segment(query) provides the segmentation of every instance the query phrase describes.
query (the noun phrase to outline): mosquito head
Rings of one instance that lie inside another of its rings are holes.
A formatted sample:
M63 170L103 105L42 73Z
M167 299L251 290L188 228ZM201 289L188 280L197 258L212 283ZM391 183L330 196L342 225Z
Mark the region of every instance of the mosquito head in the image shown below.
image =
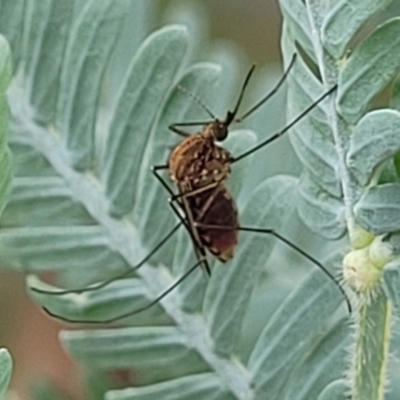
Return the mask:
M214 140L218 141L222 141L226 139L228 135L228 129L232 122L240 122L243 118L239 119L235 119L237 114L246 88L253 72L255 68L255 65L253 65L247 75L241 90L237 101L235 107L233 111L228 111L223 122L216 119L212 123L207 126L204 133L210 134Z
M228 123L227 125L225 121L220 121L217 119L214 121L206 126L203 132L203 136L214 141L222 141L226 139L228 135Z

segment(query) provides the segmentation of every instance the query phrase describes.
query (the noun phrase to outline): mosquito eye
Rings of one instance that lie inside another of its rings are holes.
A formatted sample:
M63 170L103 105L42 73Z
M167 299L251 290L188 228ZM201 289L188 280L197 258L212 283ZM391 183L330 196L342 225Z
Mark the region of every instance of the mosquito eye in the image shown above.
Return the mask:
M228 130L226 126L225 125L221 125L218 130L217 133L216 138L218 141L222 141L226 139L228 135Z

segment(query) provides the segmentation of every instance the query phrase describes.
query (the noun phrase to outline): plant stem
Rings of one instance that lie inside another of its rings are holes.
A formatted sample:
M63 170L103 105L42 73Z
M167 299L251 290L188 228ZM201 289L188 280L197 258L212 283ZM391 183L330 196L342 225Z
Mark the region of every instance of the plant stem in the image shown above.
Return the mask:
M354 375L352 378L352 400L383 400L385 391L386 375L388 359L392 311L391 306L387 300L383 290L380 286L369 299L366 295L360 295L360 303L359 312L356 319L356 342L354 366Z

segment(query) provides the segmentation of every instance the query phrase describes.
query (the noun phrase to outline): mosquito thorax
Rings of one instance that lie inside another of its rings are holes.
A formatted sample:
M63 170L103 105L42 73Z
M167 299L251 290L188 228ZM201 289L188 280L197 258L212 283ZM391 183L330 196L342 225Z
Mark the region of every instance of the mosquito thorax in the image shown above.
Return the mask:
M217 182L223 183L230 176L230 164L232 157L228 151L218 145L212 132L213 129L210 124L204 128L203 132L191 135L185 139L173 149L168 162L168 166L170 171L171 179L186 190L192 190L202 188Z

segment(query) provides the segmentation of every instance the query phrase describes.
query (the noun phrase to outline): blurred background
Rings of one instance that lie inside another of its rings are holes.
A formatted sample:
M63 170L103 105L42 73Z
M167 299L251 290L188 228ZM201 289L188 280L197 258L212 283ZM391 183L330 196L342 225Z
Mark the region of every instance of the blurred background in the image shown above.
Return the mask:
M218 60L220 44L228 46L238 61L235 76L237 82L241 82L245 73L254 61L257 65L256 74L249 92L248 104L261 97L281 74L279 42L281 19L277 0L158 0L147 0L148 14L149 21L142 22L152 27L151 31L166 23L185 22L185 12L190 9L203 16L201 20L204 26L190 26L194 39L201 48L200 54L193 57L199 61L209 61L205 54L209 54L212 60ZM14 370L11 387L14 396L9 400L26 400L31 398L28 394L33 386L45 378L65 393L66 399L86 399L80 384L82 372L79 368L63 350L59 344L58 333L64 324L51 319L35 306L25 294L25 282L23 273L8 272L5 266L0 266L0 347L7 347L13 356ZM299 165L286 137L274 146L275 157L271 152L257 154L252 167L267 170L268 175L279 173L299 174ZM265 130L256 129L259 134L266 135L284 125L284 93L282 92L276 99L271 112L266 111L249 119L246 127L265 126ZM314 249L318 253L318 240L310 234L301 236L296 242L306 248L311 236ZM384 19L389 15L399 14L399 1L395 1L378 19ZM126 65L112 65L109 67L122 72L113 74L114 79L120 78ZM124 375L123 370L120 375L113 378L122 382L129 382L132 377ZM256 186L258 182L249 180L246 184L250 189ZM212 49L202 49L202 43L212 43ZM124 29L131 29L128 14ZM228 101L231 105L237 97L234 92ZM86 1L76 0L78 10ZM36 398L40 399L40 387L36 387L37 394ZM136 0L132 0L132 13L135 7ZM296 227L292 233L288 232L289 237L295 235ZM132 55L127 53L126 64ZM292 226L300 226L296 220ZM137 43L127 44L136 47ZM296 282L296 274L292 280ZM376 25L377 19L371 24Z

